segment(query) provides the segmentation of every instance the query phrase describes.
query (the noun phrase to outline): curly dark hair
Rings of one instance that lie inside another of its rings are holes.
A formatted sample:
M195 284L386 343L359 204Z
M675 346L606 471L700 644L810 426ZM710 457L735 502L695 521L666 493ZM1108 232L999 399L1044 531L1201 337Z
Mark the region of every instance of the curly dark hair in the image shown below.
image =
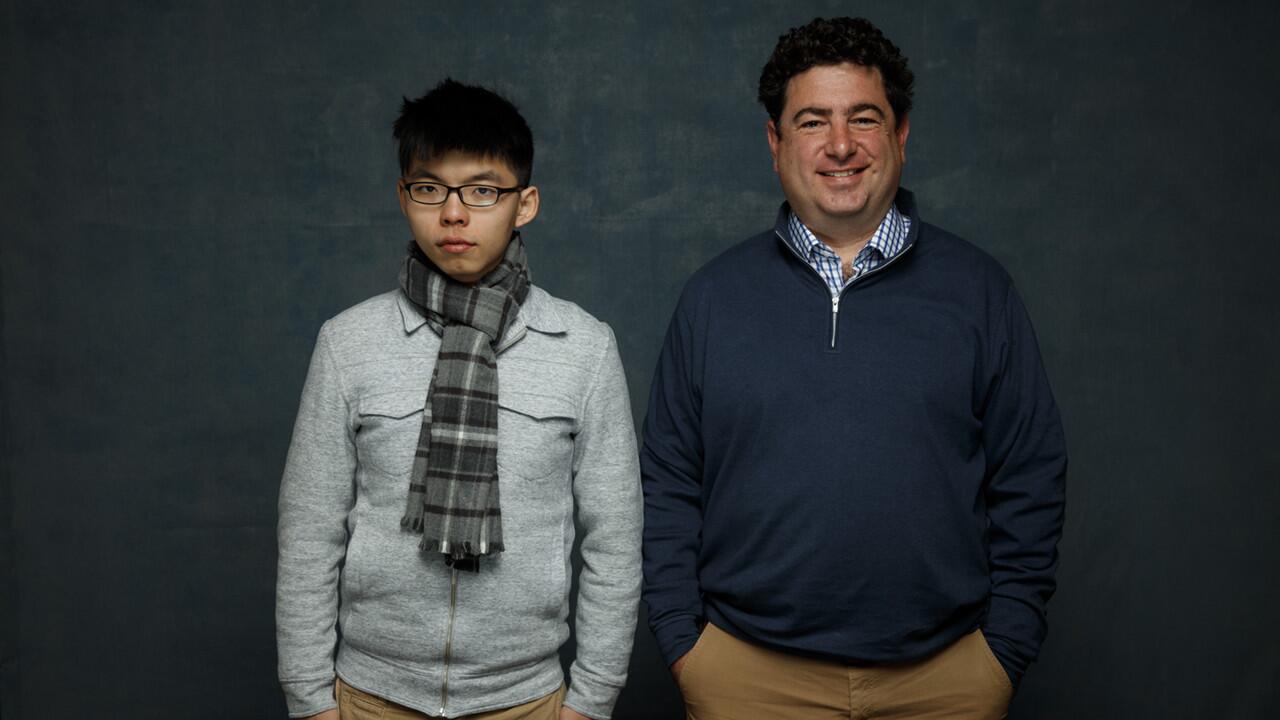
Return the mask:
M846 62L878 69L881 74L887 98L897 122L907 116L911 108L914 77L902 52L867 19L842 17L829 19L816 18L805 26L793 28L781 36L761 74L758 90L758 98L776 125L785 104L787 86L791 78L815 66L840 64Z

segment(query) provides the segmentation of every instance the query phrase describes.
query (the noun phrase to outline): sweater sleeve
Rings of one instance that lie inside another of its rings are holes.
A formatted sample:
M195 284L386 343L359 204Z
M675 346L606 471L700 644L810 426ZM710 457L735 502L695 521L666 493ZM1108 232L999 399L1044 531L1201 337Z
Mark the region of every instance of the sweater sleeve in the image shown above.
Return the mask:
M575 628L577 653L570 669L570 682L564 705L597 720L607 720L627 677L641 586L640 555L642 512L635 434L626 381L612 332L606 327L607 340L585 402L574 444L573 491L578 521L583 533Z
M984 630L992 649L1015 685L1037 655L1047 631L1046 606L1056 587L1057 545L1062 532L1065 502L1066 446L1058 411L1052 395L1028 314L1013 286L1009 286L1001 322L995 324L1001 336L994 346L998 376L994 379L983 413L983 441L988 467L986 495L991 586L990 606Z
M647 607L649 624L668 667L692 648L697 641L704 612L696 564L701 543L703 450L700 422L700 400L694 378L694 327L688 311L691 296L686 292L670 323L653 380L643 434L641 465L645 502L644 566L645 580L644 601Z
M331 350L326 326L319 333L302 396L281 485L279 501L277 598L276 609L279 677L291 717L308 716L336 706L334 695L334 658L337 640L338 590L339 570L347 545L346 519L354 500L353 481L357 458L349 422L349 404Z

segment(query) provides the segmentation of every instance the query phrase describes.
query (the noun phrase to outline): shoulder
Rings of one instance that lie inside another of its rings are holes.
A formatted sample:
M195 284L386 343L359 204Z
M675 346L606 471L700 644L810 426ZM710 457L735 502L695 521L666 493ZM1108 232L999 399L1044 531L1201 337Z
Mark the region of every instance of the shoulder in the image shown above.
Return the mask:
M400 290L392 290L369 298L342 311L326 321L325 326L330 333L340 333L390 319L399 318L400 314L397 299L400 294Z
M958 263L969 269L998 274L1008 275L999 262L985 250L972 242L947 230L927 222L918 221L920 228L916 243L923 254L936 254L938 258L953 263Z
M528 298L525 302L525 307L552 321L564 325L568 329L589 333L599 331L608 326L575 302L555 296L539 286L531 284Z
M950 287L953 283L971 288L984 287L1002 294L1011 284L1010 276L996 259L978 246L945 229L922 220L915 194L906 188L900 188L894 202L899 211L910 219L909 239L912 247L903 268L929 273L931 282L942 282Z
M988 293L1002 297L1012 285L1012 278L999 261L979 246L949 231L929 223L917 220L919 227L907 266L928 273L935 281L984 290Z
M554 296L537 286L531 286L529 294L521 308L521 316L526 327L523 338L499 355L500 378L503 388L500 392L534 393L541 396L558 396L580 408L601 369L620 363L615 337L610 327L575 303Z
M403 340L406 326L413 323L404 316L405 310L400 300L400 291L396 289L374 296L344 310L326 321L320 331L319 341L328 347L339 361L353 361L374 347L387 347L389 343Z
M678 306L688 311L705 306L710 299L728 295L737 296L744 292L749 294L778 269L784 267L786 250L774 230L770 229L747 238L731 246L705 263L690 276L685 285Z
M578 351L598 355L606 345L613 343L613 331L608 324L598 319L575 302L559 298L536 285L530 285L529 294L520 310L529 329L535 332L557 338L563 343Z
M737 278L745 272L762 267L772 260L778 259L782 244L775 231L771 229L754 235L731 246L707 262L692 275L688 285L713 285L731 278Z

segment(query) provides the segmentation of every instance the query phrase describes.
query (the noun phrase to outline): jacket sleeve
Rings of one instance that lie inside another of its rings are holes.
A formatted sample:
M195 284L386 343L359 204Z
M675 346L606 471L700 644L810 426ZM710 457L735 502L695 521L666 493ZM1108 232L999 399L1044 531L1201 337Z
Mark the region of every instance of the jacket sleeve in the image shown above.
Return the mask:
M334 658L337 640L338 591L339 569L345 555L347 538L346 519L354 501L355 446L349 419L350 405L330 349L327 324L319 333L303 392L281 485L279 501L277 601L276 610L279 676L291 718L310 715L337 706L334 697Z
M992 363L997 370L983 413L983 444L987 459L987 482L986 493L991 591L990 605L984 631L993 651L1016 686L1038 653L1047 631L1046 606L1056 587L1057 545L1063 530L1067 457L1063 430L1028 315L1014 288L1010 284L993 348Z
M582 567L579 577L575 628L577 653L570 669L570 683L564 704L589 717L607 720L626 679L635 629L641 583L640 554L642 511L635 433L626 381L612 331L604 327L607 339L585 401L574 443L573 492L582 539L580 548Z
M686 290L669 326L651 388L648 411L644 423L641 467L645 501L644 569L645 581L644 599L649 623L668 667L693 647L699 636L704 611L696 566L701 542L703 451L700 417L700 398L697 388L697 354L694 350L695 328L689 312L690 292Z

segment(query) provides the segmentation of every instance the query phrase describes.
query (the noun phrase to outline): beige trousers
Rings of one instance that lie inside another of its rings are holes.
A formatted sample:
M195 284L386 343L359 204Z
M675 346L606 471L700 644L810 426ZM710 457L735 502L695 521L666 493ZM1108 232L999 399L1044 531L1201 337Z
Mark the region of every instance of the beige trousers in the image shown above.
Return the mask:
M1013 686L978 629L929 658L908 664L855 666L781 653L744 642L708 624L684 663L677 682L685 699L688 720L826 720L901 719L997 720L1006 717Z
M336 682L336 693L341 720L427 720L430 716L362 691L345 683L339 678ZM534 701L505 709L465 716L467 720L558 720L565 692L563 684L557 691Z

